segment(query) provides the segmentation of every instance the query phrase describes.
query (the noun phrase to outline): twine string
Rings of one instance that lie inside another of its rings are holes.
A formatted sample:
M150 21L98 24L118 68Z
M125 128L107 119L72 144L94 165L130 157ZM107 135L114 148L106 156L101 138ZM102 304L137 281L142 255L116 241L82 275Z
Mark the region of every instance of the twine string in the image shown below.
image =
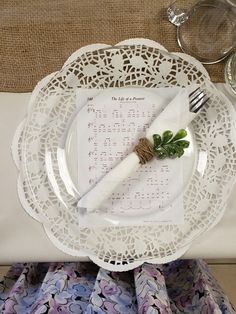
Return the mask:
M141 164L143 165L144 164L151 160L154 156L154 154L153 147L151 143L148 139L144 137L139 139L139 143L135 146L134 151L137 155L139 157L140 163Z

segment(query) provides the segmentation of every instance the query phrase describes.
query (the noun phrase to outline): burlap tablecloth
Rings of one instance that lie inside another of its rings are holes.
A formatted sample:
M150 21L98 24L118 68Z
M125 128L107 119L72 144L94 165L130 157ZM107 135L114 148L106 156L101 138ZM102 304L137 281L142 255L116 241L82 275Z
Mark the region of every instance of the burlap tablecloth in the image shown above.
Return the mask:
M176 27L169 23L166 16L166 9L169 4L169 0L75 0L1 0L0 5L0 91L23 92L32 90L37 82L48 74L59 69L68 57L76 50L85 45L93 43L101 43L114 44L125 39L138 37L147 38L157 41L163 45L170 51L180 51L176 39ZM224 62L206 67L210 74L212 81L217 82L223 81Z

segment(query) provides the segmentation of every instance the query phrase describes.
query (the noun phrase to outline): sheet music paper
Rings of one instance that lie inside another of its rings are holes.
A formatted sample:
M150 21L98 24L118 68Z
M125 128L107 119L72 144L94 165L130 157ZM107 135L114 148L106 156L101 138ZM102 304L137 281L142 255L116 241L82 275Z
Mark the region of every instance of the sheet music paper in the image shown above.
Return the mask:
M121 160L132 151L139 138L145 136L145 131L158 114L174 95L174 91L167 96L164 88L157 89L126 88L124 89L111 89L94 96L94 91L86 91L87 102L78 115L77 131L78 153L78 181L79 189L82 194L89 190L95 184ZM103 213L106 212L120 214L144 214L152 210L154 214L148 218L144 215L138 220L138 224L153 224L151 223L179 224L183 223L184 217L183 200L181 196L181 190L183 187L183 170L184 158L172 160L168 159L164 160L160 160L154 159L150 162L140 167L138 171L124 181L120 187L105 201L101 209ZM123 225L128 225L133 224L132 220L128 219ZM78 95L78 103L83 91ZM88 222L85 221L81 223L85 226Z

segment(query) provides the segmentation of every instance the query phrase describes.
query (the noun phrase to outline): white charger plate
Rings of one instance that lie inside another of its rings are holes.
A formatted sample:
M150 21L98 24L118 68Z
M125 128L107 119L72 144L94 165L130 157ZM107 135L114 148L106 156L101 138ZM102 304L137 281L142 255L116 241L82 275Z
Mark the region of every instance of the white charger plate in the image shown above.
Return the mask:
M32 95L26 120L17 131L14 148L15 158L18 162L20 172L18 185L20 198L24 207L30 214L44 225L46 233L55 245L66 253L77 256L87 255L99 265L112 270L125 270L133 268L145 262L162 263L171 261L182 255L196 237L213 227L222 217L228 197L235 182L236 169L235 164L236 159L234 117L234 111L229 101L215 89L202 65L196 60L184 54L169 53L157 43L142 39L135 39L119 43L117 48L104 45L93 45L80 49L70 57L61 70L48 76L37 85ZM77 87L94 88L123 87L135 86L150 87L186 86L193 83L202 85L211 97L208 104L192 124L198 149L198 164L184 193L185 221L184 225L177 225L94 228L79 228L78 213L76 206L78 195L72 184L66 162L65 145L65 138L76 113L75 91Z

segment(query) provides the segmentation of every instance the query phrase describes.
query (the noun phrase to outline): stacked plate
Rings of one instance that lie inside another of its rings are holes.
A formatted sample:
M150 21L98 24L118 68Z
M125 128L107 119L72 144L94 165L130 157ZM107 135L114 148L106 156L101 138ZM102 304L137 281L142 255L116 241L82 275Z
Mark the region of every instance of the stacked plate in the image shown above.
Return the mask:
M158 43L143 39L135 39L122 42L113 47L101 44L93 45L82 48L73 54L59 71L48 76L37 85L30 100L27 116L16 132L13 147L13 155L19 170L18 190L22 205L31 216L42 223L49 238L62 251L75 256L87 256L100 266L113 270L128 270L144 262L163 263L179 258L189 247L194 239L214 226L222 218L227 200L236 178L236 138L234 122L235 114L231 104L214 86L201 63L189 56L182 53L170 53ZM182 192L184 204L184 224L171 224L140 226L80 227L77 205L80 196L76 182L84 179L79 177L75 179L71 166L73 162L68 143L69 131L77 114L76 95L77 88L98 89L133 87L153 88L178 86L183 87L192 84L200 85L209 93L210 101L191 125L194 144L196 148L194 165L188 182Z

